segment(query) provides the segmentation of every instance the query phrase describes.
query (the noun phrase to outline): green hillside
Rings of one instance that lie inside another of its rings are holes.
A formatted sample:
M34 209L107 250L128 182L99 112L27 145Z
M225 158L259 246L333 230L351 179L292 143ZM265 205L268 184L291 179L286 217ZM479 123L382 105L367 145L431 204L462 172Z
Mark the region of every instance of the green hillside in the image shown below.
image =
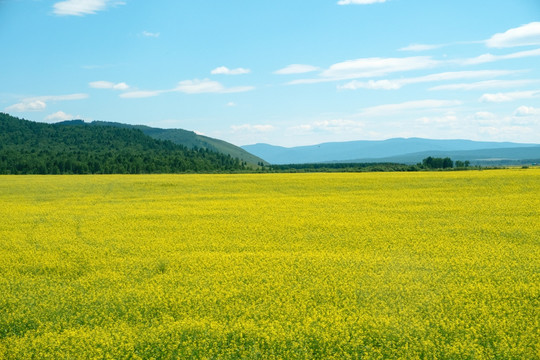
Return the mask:
M82 174L105 173L172 173L195 172L225 172L245 170L245 164L239 159L205 148L193 149L167 141L154 139L135 128L124 128L108 126L86 126L79 123L48 124L26 121L0 112L0 174Z
M96 121L89 123L85 123L80 120L61 122L61 124L86 124L102 126L108 126L126 128L134 128L140 130L147 135L155 139L163 140L167 140L191 149L196 148L200 148L222 153L238 159L252 165L258 165L261 163L268 164L266 161L233 144L217 139L197 134L194 132L181 129L168 129L156 128L143 125L134 125L118 123L114 122Z

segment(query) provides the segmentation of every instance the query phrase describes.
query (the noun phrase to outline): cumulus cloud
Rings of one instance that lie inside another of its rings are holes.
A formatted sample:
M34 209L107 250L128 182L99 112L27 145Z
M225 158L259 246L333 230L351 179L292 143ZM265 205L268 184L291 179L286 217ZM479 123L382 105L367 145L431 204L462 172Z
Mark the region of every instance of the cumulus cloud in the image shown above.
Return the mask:
M503 33L499 33L494 35L485 42L486 46L493 48L501 48L534 45L540 45L540 22L531 22L531 23L523 25L519 27L510 29Z
M123 82L119 83L115 83L107 81L93 81L95 82L90 82L89 85L91 88L104 89L124 90L128 90L129 86L125 83Z
M230 69L224 66L211 70L211 74L236 75L247 74L251 72L251 70L250 69L242 68Z
M537 108L525 106L521 106L517 108L514 113L515 116L523 117L540 115L540 108Z
M123 5L126 3L123 1L109 0L67 0L65 1L56 2L53 6L53 13L57 15L66 16L83 16L89 14L94 14L99 11L105 10L107 7L112 6Z
M79 94L59 95L51 95L36 97L28 98L24 99L19 103L14 104L5 108L5 111L10 112L43 111L47 106L47 102L52 101L58 101L79 100L87 98L89 96L86 94Z
M388 0L341 0L337 2L338 5L342 5L359 4L363 5L370 4L379 3L383 3L387 1Z
M319 70L319 68L311 65L301 64L291 64L283 68L278 70L273 73L275 74L284 75L305 73L317 71Z
M538 97L540 94L540 90L536 90L532 91L520 91L516 92L496 93L487 93L482 95L479 100L481 102L493 102L497 103L504 102L509 102L514 101L520 99L528 99Z
M73 116L75 115L68 114L62 111L58 111L45 117L45 121L52 122L62 121L67 120L71 120L77 117ZM76 116L79 117L81 116Z
M18 112L37 111L41 111L45 109L47 105L46 106L46 102L39 100L28 100L26 101L22 101L24 102L14 104L5 108L5 111L10 112Z

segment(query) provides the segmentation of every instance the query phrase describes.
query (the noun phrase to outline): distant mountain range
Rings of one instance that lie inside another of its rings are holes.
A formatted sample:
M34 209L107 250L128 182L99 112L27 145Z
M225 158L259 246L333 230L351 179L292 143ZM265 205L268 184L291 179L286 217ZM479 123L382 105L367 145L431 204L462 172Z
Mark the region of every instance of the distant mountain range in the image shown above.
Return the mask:
M358 141L323 143L318 145L294 147L289 148L264 144L258 144L242 146L243 149L273 164L291 164L337 162L393 162L409 164L414 164L429 156L438 157L449 157L454 160L468 160L473 164L489 164L496 165L540 162L540 144L530 144L506 142L485 142L466 140L440 140L416 138L395 138L381 141Z
M181 129L168 129L156 128L143 125L135 125L113 122L99 121L85 122L81 120L69 120L55 124L64 125L77 125L100 126L107 126L119 128L126 128L137 129L141 131L146 135L158 140L167 140L177 144L182 145L190 149L196 148L201 149L207 149L212 151L229 155L233 158L237 158L252 165L259 165L259 163L269 164L265 160L253 155L245 150L237 146L222 140L217 139L197 134L195 132Z

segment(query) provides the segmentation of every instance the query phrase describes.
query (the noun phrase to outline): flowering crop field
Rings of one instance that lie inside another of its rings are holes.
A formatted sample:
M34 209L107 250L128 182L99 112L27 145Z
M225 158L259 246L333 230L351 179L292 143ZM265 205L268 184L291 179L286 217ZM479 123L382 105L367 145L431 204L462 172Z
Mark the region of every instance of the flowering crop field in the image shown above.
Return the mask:
M400 173L185 175L0 176L0 359L170 359L183 358L232 359L540 359L540 169L514 170Z

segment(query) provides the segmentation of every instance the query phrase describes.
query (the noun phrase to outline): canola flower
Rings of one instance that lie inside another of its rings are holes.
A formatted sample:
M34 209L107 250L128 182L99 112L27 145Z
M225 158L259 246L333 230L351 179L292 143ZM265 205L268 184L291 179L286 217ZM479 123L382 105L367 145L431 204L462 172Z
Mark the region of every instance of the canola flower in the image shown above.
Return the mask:
M540 359L540 169L413 173L70 176L0 176L0 359L175 359L179 358L234 359Z

